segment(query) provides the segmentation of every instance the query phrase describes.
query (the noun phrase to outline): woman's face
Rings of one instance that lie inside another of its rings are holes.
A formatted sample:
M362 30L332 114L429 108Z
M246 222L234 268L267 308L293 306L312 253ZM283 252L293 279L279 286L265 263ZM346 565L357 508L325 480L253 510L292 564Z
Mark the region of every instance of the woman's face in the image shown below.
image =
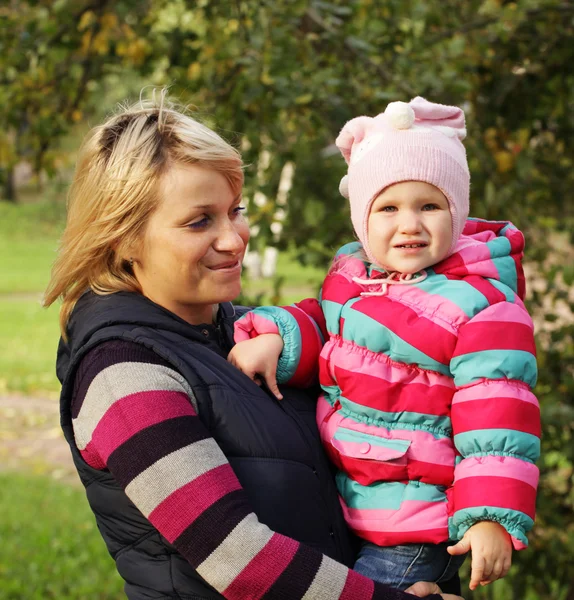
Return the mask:
M240 293L242 263L249 236L249 228L242 214L241 194L235 194L224 176L216 171L195 165L175 165L164 177L160 186L160 203L148 222L140 249L132 255L134 272L145 296L192 324L211 323L213 304L233 300Z

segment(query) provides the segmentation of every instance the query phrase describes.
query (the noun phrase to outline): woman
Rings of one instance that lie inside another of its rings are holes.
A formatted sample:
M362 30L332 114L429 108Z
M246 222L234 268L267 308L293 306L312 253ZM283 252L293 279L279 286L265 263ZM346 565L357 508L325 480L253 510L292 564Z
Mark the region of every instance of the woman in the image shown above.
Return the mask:
M143 104L126 110L93 130L81 151L70 196L68 221L45 302L48 306L61 297L61 339L56 370L62 383L61 406L62 425L99 528L123 578L128 599L175 598L360 598L395 599L413 597L376 583L348 569L350 546L331 478L315 432L313 395L284 389L285 400L280 404L225 360L232 345L232 323L246 310L229 304L240 293L240 272L250 231L241 213L242 164L239 154L211 130L170 107ZM439 590L435 586L422 584L417 592L420 596Z

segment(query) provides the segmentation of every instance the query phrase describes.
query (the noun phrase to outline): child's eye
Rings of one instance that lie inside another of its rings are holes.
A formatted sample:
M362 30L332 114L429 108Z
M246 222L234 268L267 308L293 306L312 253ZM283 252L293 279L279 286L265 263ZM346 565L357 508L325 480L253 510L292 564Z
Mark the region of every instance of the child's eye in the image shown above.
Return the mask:
M440 208L437 204L429 203L430 204L425 204L422 208L422 210L427 211L437 210Z
M394 212L398 209L394 206L390 205L386 206L385 206L380 209L381 212Z
M210 219L206 216L201 219L201 220L188 224L187 227L191 229L201 229L207 226L209 220Z

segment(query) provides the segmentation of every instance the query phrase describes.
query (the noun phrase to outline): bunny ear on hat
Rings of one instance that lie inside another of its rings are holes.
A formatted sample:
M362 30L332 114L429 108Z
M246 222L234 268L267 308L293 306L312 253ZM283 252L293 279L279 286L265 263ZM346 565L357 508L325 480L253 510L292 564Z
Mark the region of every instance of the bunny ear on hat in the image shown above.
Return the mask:
M462 109L458 107L432 103L421 97L415 97L409 104L414 111L416 124L424 126L434 127L442 131L447 134L458 137L459 140L463 140L466 136L465 119L464 113Z
M348 165L350 163L352 151L354 146L362 141L371 128L373 121L371 117L361 116L353 119L346 123L335 142Z

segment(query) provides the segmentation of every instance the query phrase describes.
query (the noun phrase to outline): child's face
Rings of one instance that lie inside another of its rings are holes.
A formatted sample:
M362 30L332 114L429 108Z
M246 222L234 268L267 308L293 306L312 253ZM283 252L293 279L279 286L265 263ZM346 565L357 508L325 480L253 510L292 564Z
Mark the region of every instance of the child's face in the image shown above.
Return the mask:
M373 202L368 220L368 241L371 253L378 265L390 271L412 274L437 263L446 257L452 241L452 221L447 199L439 189L428 183L416 181L408 181L395 184L385 189Z

